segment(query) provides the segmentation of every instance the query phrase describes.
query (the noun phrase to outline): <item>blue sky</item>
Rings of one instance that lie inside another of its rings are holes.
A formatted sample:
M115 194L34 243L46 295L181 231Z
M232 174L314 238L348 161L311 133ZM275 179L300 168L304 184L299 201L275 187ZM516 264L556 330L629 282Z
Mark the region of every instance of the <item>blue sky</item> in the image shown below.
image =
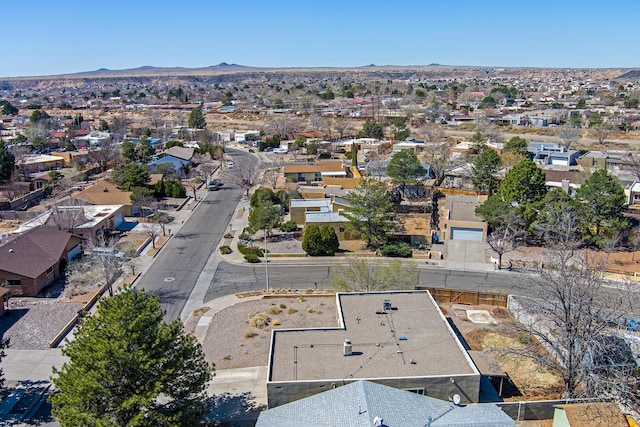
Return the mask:
M584 0L492 1L370 0L366 2L343 0L288 1L246 0L183 0L179 1L121 0L36 0L32 2L7 1L3 6L0 26L5 36L0 61L0 77L44 75L89 71L101 68L124 69L147 65L171 67L203 67L223 62L254 66L285 67L388 65L423 65L434 63L450 65L631 68L640 66L640 24L640 2L636 0L611 0L607 2Z

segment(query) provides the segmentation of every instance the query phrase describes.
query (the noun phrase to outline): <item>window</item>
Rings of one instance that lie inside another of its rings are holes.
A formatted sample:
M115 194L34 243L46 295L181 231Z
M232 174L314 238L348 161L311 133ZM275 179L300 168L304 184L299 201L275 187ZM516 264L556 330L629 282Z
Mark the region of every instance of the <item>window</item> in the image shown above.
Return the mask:
M46 274L49 275L53 273L53 266L49 267L46 271Z
M407 391L421 395L425 395L425 388L408 388L410 389L405 389L403 390Z
M343 227L339 227L339 232L341 233L345 232L345 228Z
M316 181L320 181L322 180L322 176L320 172L316 172L314 175L314 180Z
M7 284L10 286L21 286L21 280L19 279L7 279Z

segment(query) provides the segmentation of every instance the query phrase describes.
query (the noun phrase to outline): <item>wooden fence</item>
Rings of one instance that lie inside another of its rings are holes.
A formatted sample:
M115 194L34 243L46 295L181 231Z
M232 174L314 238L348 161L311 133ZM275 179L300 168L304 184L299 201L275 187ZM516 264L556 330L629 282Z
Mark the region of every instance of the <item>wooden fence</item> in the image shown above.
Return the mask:
M507 307L508 296L501 294L484 292L455 290L451 289L445 289L416 286L416 290L428 290L436 302L441 303L452 303L474 305L487 305L492 306Z

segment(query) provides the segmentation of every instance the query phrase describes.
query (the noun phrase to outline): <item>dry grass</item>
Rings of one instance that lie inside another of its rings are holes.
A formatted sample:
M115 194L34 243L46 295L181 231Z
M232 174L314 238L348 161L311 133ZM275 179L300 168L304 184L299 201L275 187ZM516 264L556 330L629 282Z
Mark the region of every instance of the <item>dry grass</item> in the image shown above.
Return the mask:
M250 313L249 316L249 323L251 327L257 329L261 329L268 325L269 323L269 319L266 313L262 312L258 312L260 313Z

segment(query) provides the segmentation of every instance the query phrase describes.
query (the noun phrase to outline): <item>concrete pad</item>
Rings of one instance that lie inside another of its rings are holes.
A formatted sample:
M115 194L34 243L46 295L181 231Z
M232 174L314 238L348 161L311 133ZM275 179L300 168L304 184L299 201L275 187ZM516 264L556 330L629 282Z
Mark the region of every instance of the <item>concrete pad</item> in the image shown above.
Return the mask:
M210 382L207 388L207 392L213 395L250 393L253 397L253 401L258 405L267 405L267 392L266 388L267 370L267 366L253 367L222 370L216 371L216 375Z
M472 322L478 324L497 324L497 322L491 315L487 310L466 310L466 314L468 319Z
M61 349L36 350L17 350L5 349L6 356L2 362L5 379L19 381L23 380L40 381L48 381L53 374L52 367L60 368L67 359L66 357L62 356Z

